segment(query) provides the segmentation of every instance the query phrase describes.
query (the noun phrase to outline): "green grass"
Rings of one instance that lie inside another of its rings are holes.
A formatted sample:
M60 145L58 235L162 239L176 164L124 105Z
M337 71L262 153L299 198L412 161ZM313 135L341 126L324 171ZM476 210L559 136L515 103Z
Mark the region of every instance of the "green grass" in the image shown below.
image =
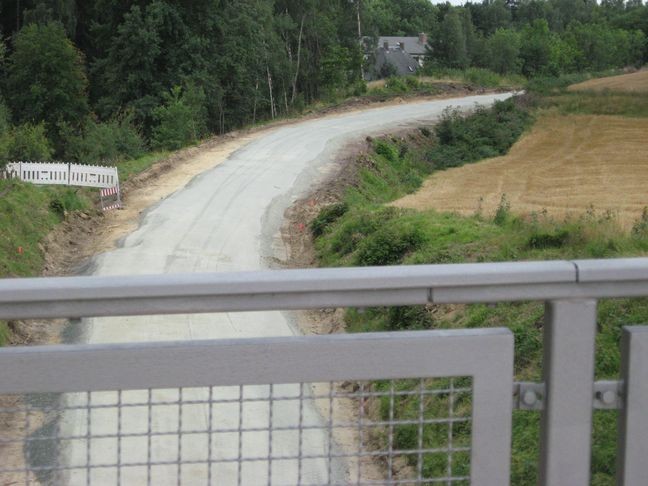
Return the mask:
M601 92L564 92L547 97L542 104L547 107L557 109L560 113L565 114L610 115L633 117L648 117L648 94L636 93Z
M0 321L0 347L4 346L8 342L10 334L10 331L6 322L2 321Z
M0 180L0 278L40 276L45 258L40 244L43 239L63 218L65 212L84 209L90 205L89 191L85 189L78 189L56 186L38 186L17 181ZM9 330L5 322L0 321L0 346L4 345L9 337Z
M512 215L505 197L495 214L476 214L470 217L432 211L419 212L387 206L388 202L416 189L426 174L446 166L446 162L437 160L440 152L433 136L422 132L405 139L387 138L375 141L373 152L361 159L357 182L349 189L341 203L345 210L330 211L318 224L315 244L321 266L451 263L642 256L648 254L648 212L635 226L632 232L624 232L612 214L589 211L580 217L554 219L543 212L522 217ZM541 302L521 302L490 305L380 307L360 310L349 309L345 316L348 332L361 332L413 329L477 328L507 326L512 330L515 340L515 373L518 380L541 381L542 341L544 308ZM618 377L620 357L619 344L622 326L648 322L648 299L609 299L599 302L596 359L596 379L614 379ZM518 411L513 418L512 485L535 485L539 440L539 413ZM593 484L601 485L614 484L616 444L616 413L604 411L595 413L592 464ZM407 448L415 436L411 430L395 436L395 447ZM443 431L424 430L424 446L432 448ZM424 469L435 471L442 466L435 457L425 458ZM410 414L419 404L411 400L400 404L400 413ZM506 116L501 123L493 122L492 129L496 132L506 125ZM458 458L455 467L465 467L467 459ZM466 155L460 162L465 163L474 159ZM413 386L404 381L397 386Z
M130 178L144 171L156 163L168 157L169 153L170 152L163 151L159 152L154 152L148 153L136 159L127 160L119 162L117 165L120 181L124 182Z
M464 69L438 68L432 68L425 70L425 76L442 81L451 81L460 82L471 85L475 87L511 89L520 89L526 87L528 81L524 76L513 74L508 74L502 75L487 69L471 67Z
M590 73L586 72L563 74L558 76L542 77L538 77L528 80L526 87L528 91L537 94L547 95L558 92L563 92L568 86L589 80L589 79L612 76L623 74L621 70L615 69Z

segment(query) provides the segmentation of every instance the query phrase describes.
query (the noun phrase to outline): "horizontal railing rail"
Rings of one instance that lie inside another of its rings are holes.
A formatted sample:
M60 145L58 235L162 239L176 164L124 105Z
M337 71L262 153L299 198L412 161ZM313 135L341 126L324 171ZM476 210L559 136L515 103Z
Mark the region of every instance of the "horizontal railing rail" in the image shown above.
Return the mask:
M648 258L629 259L465 264L265 271L229 273L200 273L196 274L15 279L0 280L0 318L11 319L87 317L134 315L304 309L332 307L357 307L451 303L613 298L648 295Z

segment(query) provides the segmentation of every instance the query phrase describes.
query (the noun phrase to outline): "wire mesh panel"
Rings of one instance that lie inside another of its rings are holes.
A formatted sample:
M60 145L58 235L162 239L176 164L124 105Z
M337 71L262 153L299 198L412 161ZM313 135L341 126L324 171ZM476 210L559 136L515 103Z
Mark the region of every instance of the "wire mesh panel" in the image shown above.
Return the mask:
M13 430L3 432L0 484L137 484L302 485L337 484L467 484L469 479L471 404L470 379L448 380L410 380L274 385L34 395L19 397L5 397L2 410L3 422L18 424Z
M470 330L186 342L0 349L0 435L0 484L140 485L193 484L243 485L396 484L507 484L509 467L513 340L509 330Z

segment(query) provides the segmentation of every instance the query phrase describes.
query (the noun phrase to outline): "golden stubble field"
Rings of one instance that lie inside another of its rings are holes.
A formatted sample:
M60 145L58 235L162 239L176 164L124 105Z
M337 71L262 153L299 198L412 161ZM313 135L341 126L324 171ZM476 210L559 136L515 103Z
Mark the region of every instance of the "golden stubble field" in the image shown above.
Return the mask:
M643 70L638 72L616 76L592 79L587 81L569 86L568 91L603 91L608 90L612 91L633 92L639 92L648 93L648 70Z
M640 216L644 207L648 205L648 119L605 116L545 114L539 118L533 129L516 143L507 155L433 174L418 192L394 202L395 206L419 209L432 209L470 215L474 214L481 208L484 214L493 213L499 204L502 194L506 194L513 213L524 214L545 211L560 218L570 214L581 214L593 206L596 211L612 210L617 213L622 226L629 227Z

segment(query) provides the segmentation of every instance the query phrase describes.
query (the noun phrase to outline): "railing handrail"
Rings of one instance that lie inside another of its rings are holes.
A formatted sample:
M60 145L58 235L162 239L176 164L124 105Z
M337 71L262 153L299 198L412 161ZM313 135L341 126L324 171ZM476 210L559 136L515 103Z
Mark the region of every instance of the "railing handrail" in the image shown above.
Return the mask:
M135 315L290 309L354 306L358 307L436 303L484 302L530 300L580 299L648 295L648 257L626 259L484 263L374 267L253 271L252 272L38 278L0 280L0 318L11 319Z

